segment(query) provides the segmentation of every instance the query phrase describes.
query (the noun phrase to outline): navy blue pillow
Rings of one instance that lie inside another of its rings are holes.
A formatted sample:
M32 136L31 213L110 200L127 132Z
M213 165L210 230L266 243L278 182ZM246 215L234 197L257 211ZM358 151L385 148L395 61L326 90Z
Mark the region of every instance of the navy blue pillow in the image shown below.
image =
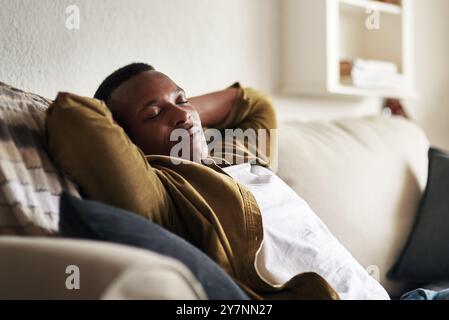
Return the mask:
M133 213L93 201L79 199L63 193L60 204L60 231L63 237L107 241L142 248L177 259L186 265L202 285L210 300L245 300L249 298L218 265L200 250L176 235L149 221Z
M398 261L389 273L389 277L394 279L411 281L419 283L426 283L449 280L449 154L434 148L429 149L429 168L427 185L426 190L421 200L414 227L411 233L407 243Z

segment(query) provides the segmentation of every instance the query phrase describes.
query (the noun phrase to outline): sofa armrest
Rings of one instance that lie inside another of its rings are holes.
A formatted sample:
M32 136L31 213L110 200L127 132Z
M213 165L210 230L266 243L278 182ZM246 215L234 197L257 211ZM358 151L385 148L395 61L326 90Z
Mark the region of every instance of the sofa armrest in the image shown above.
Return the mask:
M206 295L199 283L185 266L176 260L144 250L126 246L93 241L63 239L59 238L34 238L0 236L0 299L175 299L206 299ZM75 278L79 273L79 282ZM76 289L78 282L80 289Z

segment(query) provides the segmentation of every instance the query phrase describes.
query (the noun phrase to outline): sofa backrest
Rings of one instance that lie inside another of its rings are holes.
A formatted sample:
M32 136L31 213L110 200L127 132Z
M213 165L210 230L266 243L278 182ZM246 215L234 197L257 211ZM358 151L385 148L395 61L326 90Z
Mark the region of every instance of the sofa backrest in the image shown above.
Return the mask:
M45 111L51 101L34 94L24 92L0 82L0 235L10 234L23 235L49 235L58 232L59 212L59 200L61 193L65 191L73 195L78 195L75 185L60 173L53 164L45 150L44 143Z
M365 118L320 122L285 121L280 123L279 136L279 162L278 175L292 187L312 208L338 239L367 270L384 285L389 292L394 295L404 289L403 284L395 283L387 279L386 274L395 262L404 246L413 224L420 198L426 184L429 142L421 129L411 122L400 118L388 118L379 116Z

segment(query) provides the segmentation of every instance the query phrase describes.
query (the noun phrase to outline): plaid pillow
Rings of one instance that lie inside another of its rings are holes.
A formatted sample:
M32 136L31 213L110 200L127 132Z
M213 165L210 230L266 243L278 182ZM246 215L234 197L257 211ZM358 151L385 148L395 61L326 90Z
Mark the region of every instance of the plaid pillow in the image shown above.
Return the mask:
M51 101L31 93L27 93L0 82L0 235L8 234L19 235L50 235L58 232L60 195L65 191L72 195L79 196L76 186L60 173L50 159L45 149L44 143L45 111Z

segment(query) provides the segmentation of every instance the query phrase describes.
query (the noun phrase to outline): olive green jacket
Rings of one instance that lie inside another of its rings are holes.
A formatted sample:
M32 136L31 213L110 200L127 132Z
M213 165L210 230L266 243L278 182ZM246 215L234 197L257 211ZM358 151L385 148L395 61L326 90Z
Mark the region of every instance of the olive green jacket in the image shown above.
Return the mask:
M263 227L260 211L254 196L242 185L236 182L219 167L233 162L217 165L218 158L212 155L203 165L188 161L175 162L168 156L145 156L129 139L121 127L116 124L105 104L99 101L61 92L49 109L46 127L48 149L57 165L79 185L83 194L87 197L126 209L143 216L177 234L198 247L222 267L254 298L285 299L338 299L338 295L325 280L315 273L305 273L297 276L285 284L277 286L268 284L260 277L255 265L255 258L263 240ZM258 91L248 88L241 88L239 97L223 124L218 129L232 128L251 129L276 129L276 114L270 99ZM225 140L225 144L233 143L234 149L243 148L247 159L268 166L272 163L275 147L268 148L255 155L248 151L248 146Z

